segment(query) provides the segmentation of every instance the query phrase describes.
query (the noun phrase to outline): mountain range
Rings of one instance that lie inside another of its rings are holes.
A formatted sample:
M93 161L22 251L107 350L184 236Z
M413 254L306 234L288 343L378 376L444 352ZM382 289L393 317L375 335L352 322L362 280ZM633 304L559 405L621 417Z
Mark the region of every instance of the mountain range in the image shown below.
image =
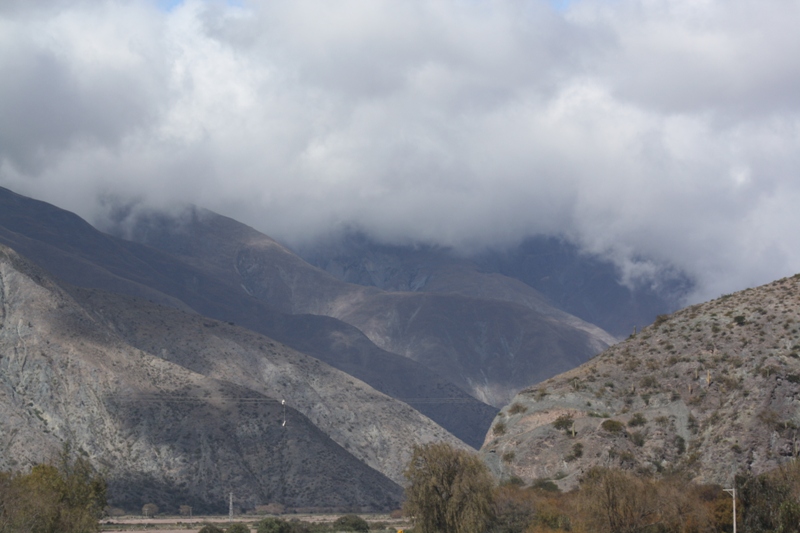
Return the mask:
M399 505L401 470L414 444L443 440L459 447L465 445L417 411L378 392L353 377L244 328L143 300L90 289L66 287L7 247L0 248L0 408L2 412L0 468L23 468L52 458L64 441L69 441L105 473L110 483L111 504L131 510L155 500L167 510L187 503L200 511L222 511L229 491L234 491L240 504L248 507L273 502L292 507L387 509Z
M328 316L356 328L380 349L420 363L430 371L442 376L473 397L496 407L502 406L522 387L578 365L615 341L614 337L599 328L552 307L534 290L519 281L501 276L485 276L477 272L466 276L448 273L452 286L448 291L391 291L345 282L311 265L272 239L229 218L189 206L175 214L154 213L122 219L108 232L171 254L214 280L221 280L242 296L249 296L286 315ZM493 280L493 290L480 294L466 288L489 283L488 278Z
M344 281L396 292L434 292L455 293L485 299L496 299L518 303L544 313L566 313L587 323L598 326L618 338L624 338L636 328L652 323L657 315L677 310L693 286L689 277L677 272L659 281L658 285L623 283L618 269L611 261L582 252L576 245L557 237L535 236L526 239L516 246L473 252L428 245L390 245L377 243L360 232L346 231L298 245L295 251L307 261Z
M0 469L22 469L53 456L67 440L108 476L112 505L133 510L152 500L168 509L187 504L201 510L221 512L231 490L245 508L273 502L292 508L372 510L396 508L402 496L402 470L414 446L435 441L476 448L499 479L531 484L547 479L570 489L594 466L613 466L638 472L682 474L700 482L728 484L738 472L760 473L800 456L800 275L665 314L619 343L603 329L553 305L553 298L501 270L514 270L517 259L458 256L446 249L379 246L362 238L318 244L297 253L245 224L190 205L168 212L121 212L100 231L73 214L0 188ZM638 309L617 312L616 325L666 304L656 293L621 291L607 280L595 281L579 300L590 303L603 286ZM553 264L579 263L567 248ZM676 278L675 295L689 286Z
M0 241L3 247L3 318L0 330L3 379L0 467L23 468L50 456L67 439L108 473L114 505L133 510L149 498L171 507L188 503L199 509L218 509L230 489L249 495L241 504L251 506L273 502L292 507L387 509L398 505L402 469L414 445L435 440L478 448L496 412L518 389L584 362L615 339L601 329L547 305L545 299L511 279L491 274L499 294L521 293L515 298L494 298L467 288L483 273L452 277L454 290L435 292L399 292L347 283L311 265L274 240L234 220L191 206L174 212L122 218L102 233L74 214L0 188Z

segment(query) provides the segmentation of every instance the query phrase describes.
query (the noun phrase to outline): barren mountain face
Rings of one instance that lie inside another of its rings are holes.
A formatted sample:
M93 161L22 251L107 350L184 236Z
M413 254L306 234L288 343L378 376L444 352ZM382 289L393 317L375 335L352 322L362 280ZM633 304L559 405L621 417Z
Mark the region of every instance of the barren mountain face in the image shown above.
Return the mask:
M430 439L457 441L415 411L376 392L360 382L313 359L298 355L262 336L212 320L136 300L120 302L116 296L77 289L81 305L42 272L9 249L1 247L0 260L0 468L22 469L54 457L64 441L69 441L109 478L111 504L135 510L148 501L157 501L168 509L185 503L199 510L223 510L229 490L235 492L240 505L251 506L273 502L295 507L336 507L391 508L399 504L400 486L365 463L373 463L397 479L404 452L414 442ZM321 426L339 425L338 444L304 415L314 416ZM356 421L355 412L370 415L374 405L382 405L381 414L366 422Z
M448 279L436 279L431 292L391 292L345 283L312 266L275 241L231 219L192 207L179 216L153 215L126 227L128 240L101 233L71 214L0 188L0 239L61 278L56 282L9 250L8 288L19 272L32 272L48 292L20 300L30 307L15 309L15 327L11 330L4 309L2 334L6 335L8 419L26 421L8 425L8 467L25 467L57 449L62 441L71 439L110 474L115 501L136 508L146 496L173 505L188 503L198 508L214 508L237 483L253 495L243 505L275 502L290 506L386 508L396 504L402 469L414 445L434 441L479 446L496 410L479 399L502 406L520 388L583 363L614 339L597 328L548 306L541 297L515 280L456 269ZM23 400L34 367L48 395ZM30 354L20 348L28 322L45 328L29 339L40 349ZM35 304L50 308L47 321L27 318ZM26 428L36 445L24 450L14 438ZM344 477L364 479L346 490L330 489ZM70 400L61 403L61 382L69 382ZM68 414L54 415L77 398L81 401ZM84 369L92 353L91 370L74 375L69 369Z
M378 392L362 382L320 361L246 329L140 300L92 290L72 289L75 298L99 322L107 326L128 343L141 351L208 377L235 384L277 400L285 400L287 405L301 413L328 436L354 456L399 484L403 481L402 473L415 445L433 441L447 442L456 447L466 447L461 442L422 414L405 404Z
M557 479L562 487L574 486L582 473L595 464L658 472L686 470L698 481L727 484L738 471L762 472L800 456L800 275L680 310L672 315L659 317L655 323L577 368L522 391L498 414L481 452L499 476L516 476L528 482L539 478Z
M329 307L330 300L350 288L312 267L269 238L233 220L198 209L187 209L182 216L154 215L127 231L126 235L152 244L164 250L101 233L73 214L0 188L0 241L14 248L59 278L73 284L138 297L243 326L324 361L365 382L381 392L408 403L471 446L479 447L497 409L475 399L447 378L406 357L379 348L358 329L333 317L290 313L309 306ZM264 284L246 284L250 279L266 280Z
M235 221L204 210L190 209L180 216L155 215L140 218L127 228L127 236L141 243L175 254L187 263L218 279L224 279L248 295L284 313L322 315L337 319L358 329L381 349L414 360L480 401L497 406L504 405L521 387L574 367L614 342L614 338L597 327L551 307L526 284L501 276L483 276L456 268L447 272L448 279L428 280L432 292L393 292L344 282L311 265L273 240ZM485 282L487 289L477 289Z

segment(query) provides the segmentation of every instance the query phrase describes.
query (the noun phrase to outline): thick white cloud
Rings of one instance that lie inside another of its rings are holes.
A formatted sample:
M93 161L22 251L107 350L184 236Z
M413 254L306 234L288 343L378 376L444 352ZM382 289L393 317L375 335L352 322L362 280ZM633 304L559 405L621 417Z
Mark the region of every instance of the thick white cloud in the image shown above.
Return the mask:
M8 2L0 12L0 184L76 211L90 219L101 216L103 198L121 197L164 206L179 201L193 202L241 219L278 238L298 241L349 224L390 242L424 241L469 248L510 245L530 234L564 235L591 251L614 258L628 281L655 281L664 269L681 269L698 280L697 298L710 297L800 271L800 248L794 229L800 226L800 111L800 1L789 0L577 0L557 11L547 1L285 0L238 5L189 0L168 11L148 3L119 0L102 2Z

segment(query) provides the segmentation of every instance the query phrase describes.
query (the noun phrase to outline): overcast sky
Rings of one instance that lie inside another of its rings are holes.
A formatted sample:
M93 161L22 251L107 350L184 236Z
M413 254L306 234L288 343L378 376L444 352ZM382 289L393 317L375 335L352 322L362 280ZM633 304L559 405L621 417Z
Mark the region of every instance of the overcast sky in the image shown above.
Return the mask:
M800 271L800 0L434 0L106 1L4 1L0 2L0 185L97 219L112 198L135 198L145 205L193 202L243 221L276 238L296 242L341 227L356 227L387 243L429 242L469 249L510 246L531 234L562 235L590 251L614 258L627 279L648 280L665 268L681 269L699 282L695 299L706 299Z

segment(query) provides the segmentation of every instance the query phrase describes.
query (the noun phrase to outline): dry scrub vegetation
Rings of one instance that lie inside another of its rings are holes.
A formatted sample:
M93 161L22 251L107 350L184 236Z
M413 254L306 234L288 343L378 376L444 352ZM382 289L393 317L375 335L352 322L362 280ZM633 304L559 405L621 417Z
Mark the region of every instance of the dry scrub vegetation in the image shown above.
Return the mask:
M682 309L670 316L661 316L652 324L579 367L521 392L498 416L482 450L493 470L506 478L516 476L528 483L544 478L555 481L563 489L573 487L594 466L612 467L643 475L681 475L696 482L730 484L737 473L761 474L800 457L800 275Z

